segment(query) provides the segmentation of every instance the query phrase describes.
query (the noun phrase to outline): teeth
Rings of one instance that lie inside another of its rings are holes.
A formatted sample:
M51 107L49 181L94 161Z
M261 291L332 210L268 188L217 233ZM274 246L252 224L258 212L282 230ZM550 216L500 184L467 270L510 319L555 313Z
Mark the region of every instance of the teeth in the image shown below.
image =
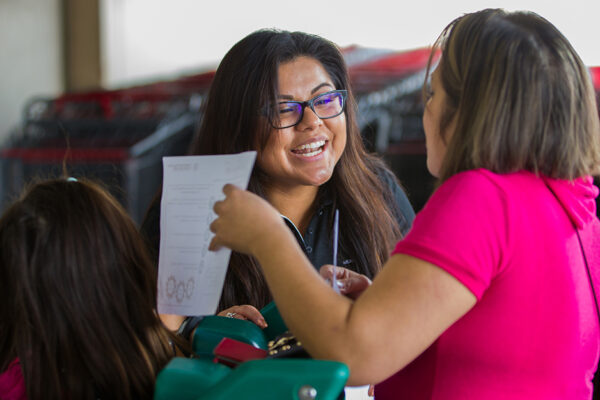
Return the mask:
M311 149L315 149L324 146L325 142L324 140L320 141L319 141L308 144L303 145L296 148L293 150L300 151L298 150Z
M308 153L301 153L298 155L305 157L311 157L316 155L322 152L323 150L319 148L316 151Z

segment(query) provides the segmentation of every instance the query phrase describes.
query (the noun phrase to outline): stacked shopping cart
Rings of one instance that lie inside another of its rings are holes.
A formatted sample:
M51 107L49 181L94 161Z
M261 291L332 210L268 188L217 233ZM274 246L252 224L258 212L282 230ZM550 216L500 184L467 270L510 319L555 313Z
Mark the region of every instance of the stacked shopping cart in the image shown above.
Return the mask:
M202 100L214 74L211 72L173 81L119 90L68 94L53 99L35 98L25 105L21 126L11 134L0 150L0 198L3 206L22 190L23 185L33 179L60 176L64 173L77 177L85 177L101 181L121 201L136 222L140 222L147 207L160 186L162 175L161 160L163 156L185 154L199 116Z

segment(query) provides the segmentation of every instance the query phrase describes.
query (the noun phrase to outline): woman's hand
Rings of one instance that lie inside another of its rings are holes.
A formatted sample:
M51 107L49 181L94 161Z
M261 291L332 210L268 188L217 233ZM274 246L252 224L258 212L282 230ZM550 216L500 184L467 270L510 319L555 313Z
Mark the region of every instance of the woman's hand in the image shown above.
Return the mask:
M248 320L254 323L258 326L263 329L268 326L264 318L258 309L251 305L240 305L238 306L233 306L222 311L217 314L218 316L227 317L245 320Z
M264 248L268 250L272 240L276 241L279 235L287 229L280 215L267 201L252 193L241 189L228 183L223 189L226 196L224 200L215 202L214 210L218 217L210 224L210 230L215 234L209 246L209 250L215 251L224 246L239 252L256 256L259 249Z
M350 298L354 299L358 298L366 288L371 285L371 280L366 276L347 269L342 267L335 267L332 265L323 265L319 271L321 276L331 283L333 275L333 270L335 269L338 288L340 289L340 292Z

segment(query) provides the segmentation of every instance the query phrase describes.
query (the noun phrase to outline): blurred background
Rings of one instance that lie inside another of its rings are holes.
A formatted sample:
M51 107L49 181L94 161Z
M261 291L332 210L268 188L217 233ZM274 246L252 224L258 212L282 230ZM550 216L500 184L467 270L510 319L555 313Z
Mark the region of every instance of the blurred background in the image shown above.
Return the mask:
M420 87L428 54L427 49L451 20L464 13L488 7L535 11L554 23L572 43L590 69L597 88L600 84L598 34L597 21L600 16L600 2L577 0L554 2L536 0L504 1L468 0L417 2L393 2L381 0L332 2L320 1L286 2L267 0L222 2L198 0L0 0L0 207L4 206L30 178L60 174L65 161L69 174L101 179L125 205L136 221L140 222L146 207L161 183L161 156L184 154L195 126L201 117L200 108L214 71L225 52L242 37L259 28L276 28L305 31L321 35L337 43L344 51L359 104L360 127L368 147L384 156L404 185L416 209L421 207L431 192L433 180L426 170L421 118Z

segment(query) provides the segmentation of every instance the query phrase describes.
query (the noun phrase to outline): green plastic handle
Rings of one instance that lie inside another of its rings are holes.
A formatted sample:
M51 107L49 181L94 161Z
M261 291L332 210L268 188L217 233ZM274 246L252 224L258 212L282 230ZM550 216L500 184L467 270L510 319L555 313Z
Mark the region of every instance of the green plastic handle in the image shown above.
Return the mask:
M206 358L192 359L176 357L169 362L158 375L155 386L154 400L169 400L173 399L184 400L194 400L198 398L199 394L206 392L210 387L215 385L229 375L231 369L222 364L215 363L210 359Z
M222 338L226 337L250 344L258 348L265 350L267 349L267 341L262 329L250 321L218 316L206 316L200 323L195 332L192 343L192 347L195 353L200 356L207 356L212 358L213 350Z
M255 399L271 399L275 400L288 399L297 400L309 398L315 398L321 400L336 400L343 389L349 375L349 370L344 364L331 361L307 359L265 359L249 361L244 363L232 370L228 377L210 388L199 396L196 400ZM315 397L306 395L312 393ZM301 397L302 390L305 395Z
M271 399L286 399L299 400L302 392L315 394L318 400L336 400L343 389L349 375L349 370L344 364L332 361L305 359L268 359L248 361L233 370L221 364L214 363L206 358L195 359L175 358L158 375L155 389L154 400L176 399L180 400Z

